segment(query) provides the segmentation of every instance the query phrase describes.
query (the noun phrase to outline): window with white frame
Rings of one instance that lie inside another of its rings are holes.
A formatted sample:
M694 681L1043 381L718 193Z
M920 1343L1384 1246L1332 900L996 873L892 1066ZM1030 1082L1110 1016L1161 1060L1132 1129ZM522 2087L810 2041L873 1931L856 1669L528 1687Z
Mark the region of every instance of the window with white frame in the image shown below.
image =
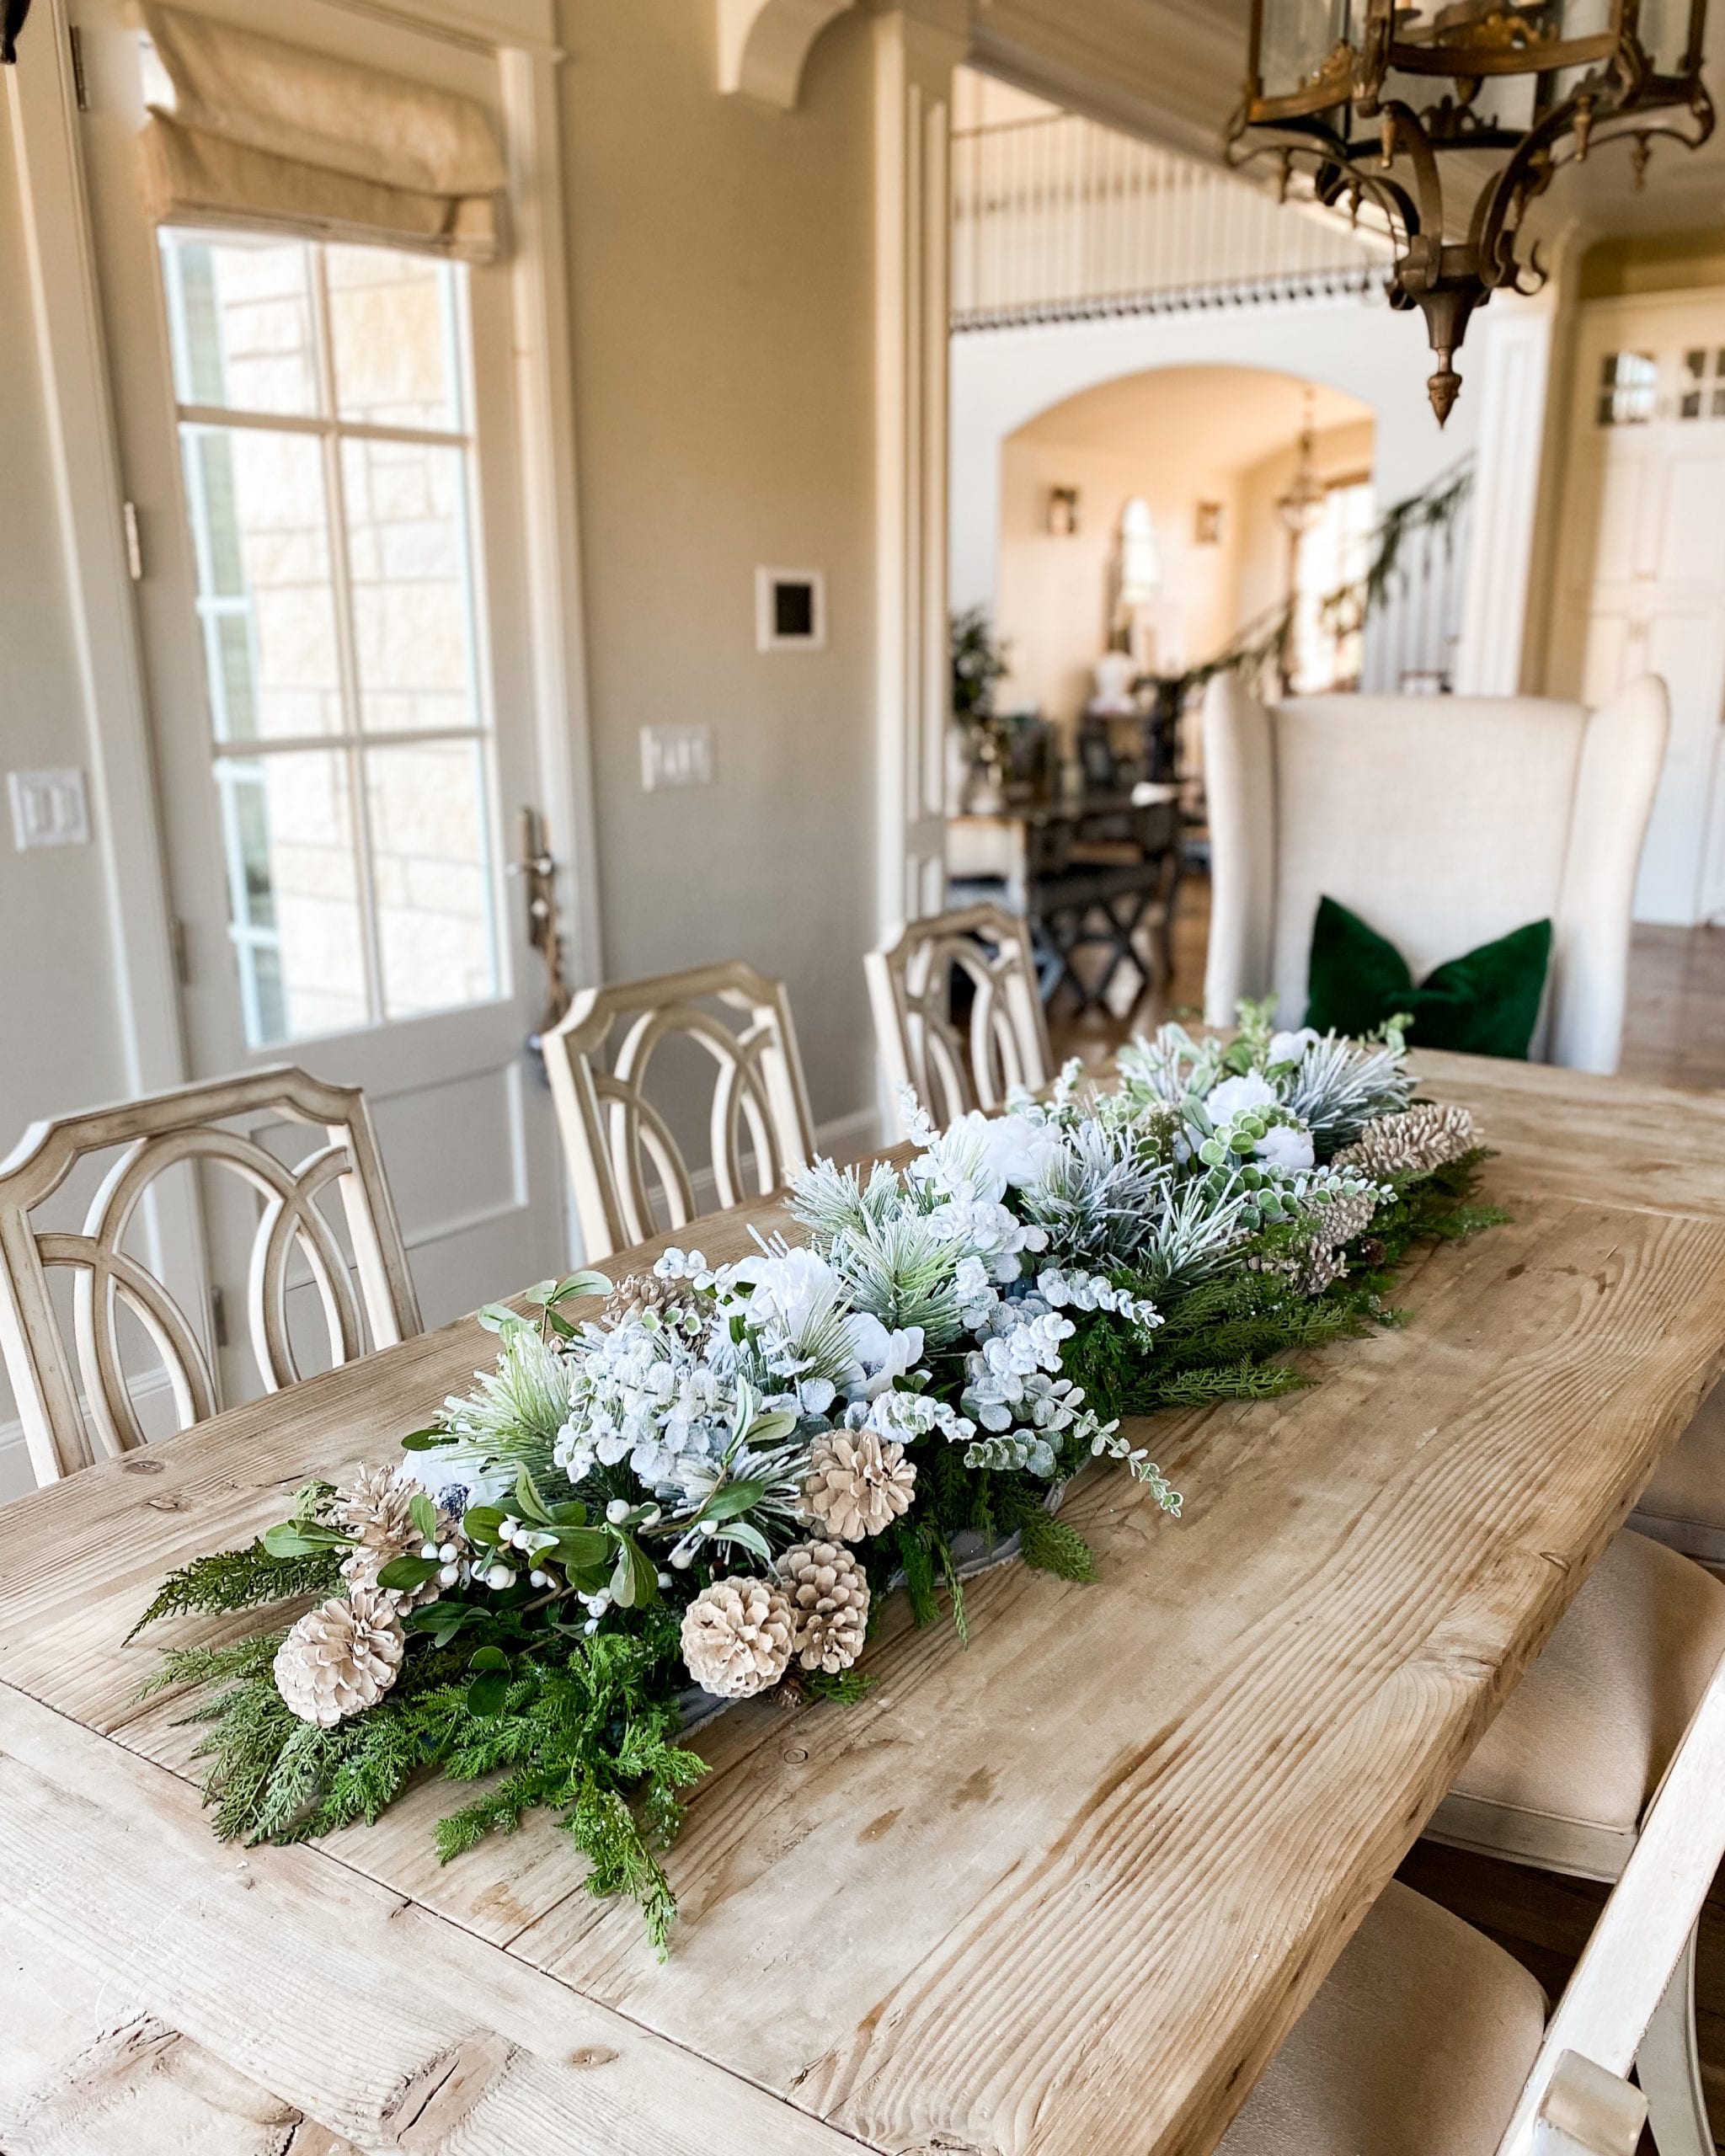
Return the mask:
M1293 614L1289 659L1290 686L1295 693L1308 694L1358 686L1363 652L1363 613L1358 588L1369 564L1376 518L1375 489L1369 478L1329 484L1321 512L1312 524L1295 538L1293 568Z
M160 235L186 497L193 540L229 900L248 1044L256 1047L491 1000L502 991L491 851L491 744L476 568L477 479L464 266L401 250L168 227Z

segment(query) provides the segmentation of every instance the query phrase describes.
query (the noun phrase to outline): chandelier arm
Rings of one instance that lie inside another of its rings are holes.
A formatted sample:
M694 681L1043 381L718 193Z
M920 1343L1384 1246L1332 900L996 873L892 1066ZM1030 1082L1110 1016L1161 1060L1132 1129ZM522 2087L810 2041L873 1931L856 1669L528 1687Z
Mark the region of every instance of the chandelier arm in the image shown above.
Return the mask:
M1317 171L1332 168L1347 179L1338 178L1333 194L1319 196L1330 207L1352 182L1409 238L1423 229L1419 208L1407 190L1387 174L1363 168L1354 162L1345 138L1323 123L1312 119L1253 142L1245 131L1225 144L1225 154L1231 168L1238 170L1263 158L1286 156L1316 160Z

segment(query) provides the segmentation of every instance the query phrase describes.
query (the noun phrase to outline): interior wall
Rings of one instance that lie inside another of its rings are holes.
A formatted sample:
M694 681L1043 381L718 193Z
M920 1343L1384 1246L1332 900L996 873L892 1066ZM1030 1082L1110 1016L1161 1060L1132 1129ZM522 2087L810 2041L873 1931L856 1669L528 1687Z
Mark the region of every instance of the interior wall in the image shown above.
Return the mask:
M680 0L564 0L563 89L585 601L606 974L617 980L737 956L788 980L817 1124L863 1113L873 1099L873 1053L861 957L873 940L873 350L871 25L861 14L842 18L815 45L793 114L715 96L713 14ZM752 577L756 564L825 571L829 629L825 652L756 654ZM705 723L715 732L716 783L689 791L643 792L639 728L651 723Z
M1297 449L1290 444L1249 467L1239 478L1242 542L1236 590L1239 622L1242 625L1284 602L1290 594L1290 544L1287 530L1275 511L1275 502L1289 489L1297 466ZM1320 431L1314 444L1313 462L1319 477L1327 483L1375 473L1375 427L1367 421ZM1380 491L1380 506L1388 502Z
M1241 524L1235 477L1207 458L1195 462L1174 441L1154 458L1114 454L1039 438L1017 437L1002 445L998 624L1008 641L1012 670L996 697L1001 709L1034 709L1063 723L1075 722L1093 692L1092 668L1108 643L1111 568L1122 510L1128 499L1141 495L1150 505L1157 539L1163 586L1147 613L1157 641L1153 663L1159 669L1173 669L1215 650L1231 634ZM1080 527L1072 536L1055 536L1047 529L1049 489L1076 485L1080 495ZM1218 502L1223 511L1221 543L1199 546L1195 538L1196 513L1199 501Z

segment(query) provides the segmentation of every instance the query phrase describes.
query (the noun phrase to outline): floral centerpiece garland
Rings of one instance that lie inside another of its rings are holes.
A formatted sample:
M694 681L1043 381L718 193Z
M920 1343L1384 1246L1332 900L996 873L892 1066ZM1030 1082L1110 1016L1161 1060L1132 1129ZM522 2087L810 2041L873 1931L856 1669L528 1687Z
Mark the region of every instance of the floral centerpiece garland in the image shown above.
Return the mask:
M488 1310L499 1356L433 1428L403 1438L407 1458L302 1489L291 1517L248 1547L204 1556L168 1578L140 1623L183 1612L263 1609L267 1628L233 1642L168 1650L153 1685L195 1684L216 1832L228 1838L299 1838L377 1815L428 1763L457 1782L494 1778L438 1829L445 1860L544 1805L557 1810L590 1864L591 1892L633 1896L662 1951L675 1907L662 1861L702 1762L680 1742L695 1696L723 1704L771 1691L849 1700L868 1683L854 1671L884 1593L902 1583L919 1623L946 1604L964 1633L962 1552L1014 1540L1024 1562L1077 1581L1093 1576L1090 1550L1053 1507L1063 1483L1092 1458L1120 1462L1170 1514L1181 1500L1121 1421L1166 1406L1275 1394L1303 1381L1284 1356L1395 1316L1382 1299L1392 1268L1416 1238L1461 1235L1501 1216L1469 1202L1481 1147L1466 1110L1417 1103L1399 1029L1365 1042L1271 1029L1266 1007L1247 1006L1232 1042L1195 1040L1173 1025L1124 1050L1105 1090L1068 1066L1049 1098L938 1131L918 1113L909 1166L841 1170L821 1161L794 1185L789 1209L808 1236L717 1268L675 1250L620 1283L586 1273L536 1291L537 1317Z

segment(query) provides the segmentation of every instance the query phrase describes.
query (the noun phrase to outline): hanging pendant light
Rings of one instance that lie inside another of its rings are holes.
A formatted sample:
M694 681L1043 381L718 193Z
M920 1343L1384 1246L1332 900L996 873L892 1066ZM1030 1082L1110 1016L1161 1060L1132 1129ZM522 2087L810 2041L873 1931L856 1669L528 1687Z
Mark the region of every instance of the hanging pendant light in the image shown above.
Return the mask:
M1472 312L1499 288L1530 292L1544 280L1535 249L1524 259L1519 250L1525 215L1560 170L1605 141L1628 139L1638 186L1653 141L1663 136L1695 148L1711 135L1714 117L1701 72L1707 0L1252 0L1247 97L1229 131L1228 155L1236 165L1268 156L1279 160L1284 200L1296 173L1309 181L1314 199L1329 206L1375 207L1397 248L1390 292L1392 306L1423 311L1438 364L1428 387L1441 424L1461 387L1454 363ZM1450 232L1456 206L1445 199L1445 156L1456 151L1499 155L1457 237Z
M1324 510L1327 490L1316 468L1315 458L1316 440L1313 393L1309 387L1305 392L1304 422L1298 439L1296 467L1288 488L1275 502L1276 514L1287 530L1296 538L1313 528Z

